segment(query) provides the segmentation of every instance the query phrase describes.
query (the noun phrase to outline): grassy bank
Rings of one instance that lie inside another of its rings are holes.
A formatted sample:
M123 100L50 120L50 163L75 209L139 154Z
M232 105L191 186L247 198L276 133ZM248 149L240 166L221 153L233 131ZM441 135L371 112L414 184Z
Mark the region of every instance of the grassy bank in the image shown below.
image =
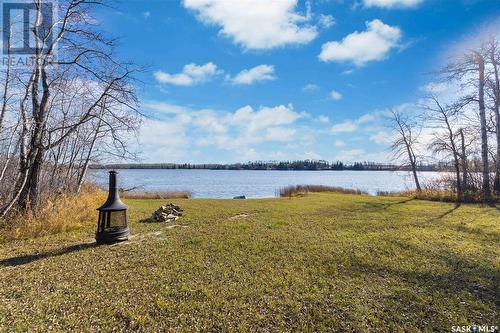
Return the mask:
M94 224L88 223L77 229L55 235L0 244L0 330L63 331L268 331L449 332L453 325L479 324L492 325L497 323L499 308L495 302L498 292L500 245L500 213L497 208L466 205L456 208L451 204L413 200L402 197L378 197L325 193L313 193L303 197L250 200L172 200L184 208L184 216L173 224L139 223L166 200L125 200L130 207L130 217L133 236L130 241L112 246L94 246L93 241Z

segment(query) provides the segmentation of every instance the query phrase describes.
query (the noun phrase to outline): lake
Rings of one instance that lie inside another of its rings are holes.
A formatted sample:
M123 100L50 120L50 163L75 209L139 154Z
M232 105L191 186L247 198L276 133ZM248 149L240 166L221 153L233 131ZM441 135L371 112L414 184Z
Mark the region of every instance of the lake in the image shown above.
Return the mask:
M126 189L135 188L135 191L190 191L195 198L231 198L235 196L244 195L249 198L275 197L278 189L290 185L324 185L341 187L351 189L359 189L375 195L377 191L401 191L415 188L410 172L398 171L261 171L239 170L203 170L161 169L119 169L119 187ZM89 170L88 178L103 187L107 188L108 180L108 170ZM439 177L440 173L436 172L420 172L421 183L424 184Z

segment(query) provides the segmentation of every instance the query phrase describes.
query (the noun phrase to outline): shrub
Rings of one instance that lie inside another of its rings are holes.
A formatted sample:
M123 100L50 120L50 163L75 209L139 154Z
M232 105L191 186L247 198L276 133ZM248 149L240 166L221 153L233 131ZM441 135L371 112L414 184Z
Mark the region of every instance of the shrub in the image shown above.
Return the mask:
M35 215L30 212L13 212L6 217L0 220L0 242L17 239L33 238L72 230L95 224L97 217L96 208L100 206L106 198L106 193L91 184L85 184L79 194L73 193L60 193L50 198L46 199L42 202L38 211Z
M277 194L281 197L285 197L300 196L305 195L309 192L332 192L348 194L356 194L360 195L363 194L367 194L367 193L358 189L347 189L339 187L320 185L292 185L279 189Z
M120 192L120 196L123 198L132 199L188 199L192 197L191 192L187 191L173 191L171 192Z

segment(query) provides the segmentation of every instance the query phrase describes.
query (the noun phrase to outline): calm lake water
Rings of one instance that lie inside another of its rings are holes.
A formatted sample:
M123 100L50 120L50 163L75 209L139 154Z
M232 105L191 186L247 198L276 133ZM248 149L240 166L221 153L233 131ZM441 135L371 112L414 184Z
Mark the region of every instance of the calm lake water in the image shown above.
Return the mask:
M119 171L119 187L126 189L135 188L136 191L190 191L195 198L231 198L235 196L244 195L251 198L274 197L278 189L290 185L324 185L335 186L352 189L360 189L374 195L378 191L400 191L414 188L413 181L409 172L376 171L258 171L236 170L179 170L157 169L124 169ZM88 178L103 187L107 187L108 179L108 170L90 170ZM421 172L420 177L423 184L439 177L439 172Z

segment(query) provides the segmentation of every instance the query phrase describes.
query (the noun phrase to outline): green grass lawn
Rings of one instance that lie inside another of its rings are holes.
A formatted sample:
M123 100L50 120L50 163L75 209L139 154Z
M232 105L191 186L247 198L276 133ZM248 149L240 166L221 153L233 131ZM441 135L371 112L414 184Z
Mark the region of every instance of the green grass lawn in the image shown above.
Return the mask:
M87 332L132 331L274 331L451 332L452 326L472 324L498 325L498 285L500 278L500 211L496 208L465 205L457 209L451 204L419 201L406 198L319 193L292 199L230 200L173 199L185 210L182 218L172 224L140 223L166 200L127 200L133 236L130 241L110 246L93 246L93 224L77 231L30 240L0 244L0 331L83 331Z

